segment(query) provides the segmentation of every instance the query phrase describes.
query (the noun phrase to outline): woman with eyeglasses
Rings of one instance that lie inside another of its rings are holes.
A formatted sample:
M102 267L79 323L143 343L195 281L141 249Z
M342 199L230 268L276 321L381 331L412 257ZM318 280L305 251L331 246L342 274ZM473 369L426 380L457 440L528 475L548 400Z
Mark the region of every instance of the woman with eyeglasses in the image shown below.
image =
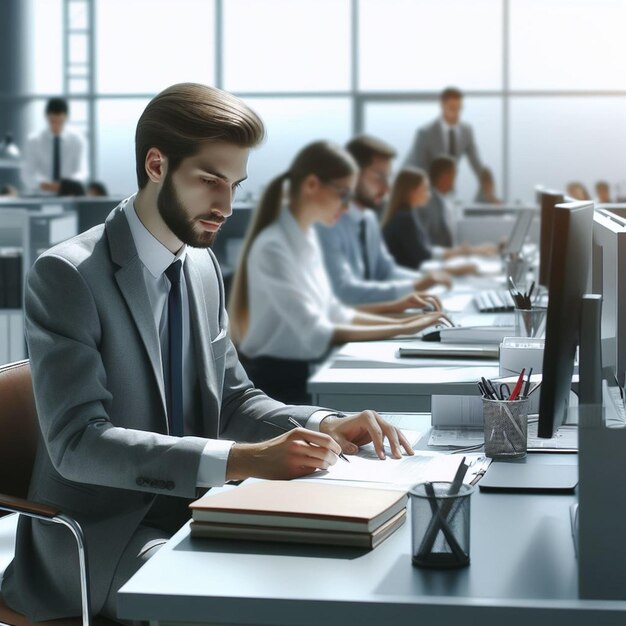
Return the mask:
M310 362L320 359L331 345L351 341L386 339L399 334L412 334L444 319L439 301L431 296L414 297L414 306L430 306L435 311L396 319L385 314L404 310L406 303L384 303L356 309L342 305L333 294L325 269L314 223L332 226L346 209L355 184L357 167L351 156L339 146L323 140L308 145L298 153L288 171L273 179L267 187L249 227L234 280L229 308L231 333L249 376L256 385L271 396L288 403L308 402L306 386ZM287 206L282 206L284 188L288 185Z

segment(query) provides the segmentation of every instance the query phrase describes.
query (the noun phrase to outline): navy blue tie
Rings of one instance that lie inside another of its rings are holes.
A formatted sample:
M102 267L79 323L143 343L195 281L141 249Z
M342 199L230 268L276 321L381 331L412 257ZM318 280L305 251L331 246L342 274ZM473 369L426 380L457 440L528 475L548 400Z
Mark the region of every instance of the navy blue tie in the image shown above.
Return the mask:
M59 181L61 178L61 164L60 141L60 136L56 134L53 138L53 156L52 179L54 181Z
M364 279L368 281L371 277L369 262L369 259L367 243L367 230L366 219L364 218L360 221L359 228L359 238L364 269Z
M167 375L166 393L169 430L171 435L178 436L184 436L183 408L183 335L182 331L183 323L182 306L181 277L182 261L176 261L167 268L165 273L171 284L168 300L168 330L169 364Z

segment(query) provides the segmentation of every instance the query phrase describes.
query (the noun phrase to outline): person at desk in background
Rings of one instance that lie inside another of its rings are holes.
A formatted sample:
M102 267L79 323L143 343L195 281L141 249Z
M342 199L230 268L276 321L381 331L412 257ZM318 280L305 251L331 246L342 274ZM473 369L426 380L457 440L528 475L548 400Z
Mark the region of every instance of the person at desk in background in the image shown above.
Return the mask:
M448 248L454 247L454 239L453 232L455 228L454 219L454 209L449 202L448 197L454 188L456 173L456 164L453 158L441 155L432 161L429 170L429 175L432 191L430 199L420 214L420 220L432 245Z
M41 192L58 194L61 184L61 179L65 179L81 181L85 179L84 148L83 139L75 132L66 128L69 111L67 100L60 98L51 98L47 103L45 111L48 127L30 137L25 145L22 175L23 182L27 191L33 193Z
M480 171L479 180L480 186L474 200L478 203L483 204L502 204L502 200L495 194L495 183L492 171L489 168L485 167Z
M97 181L92 181L88 183L86 190L86 195L92 197L108 197L108 191L103 182Z
M405 167L398 173L391 191L390 199L381 224L385 241L390 252L398 264L409 268L418 269L423 262L431 259L444 261L456 257L470 255L494 255L498 253L498 246L487 244L480 246L461 245L452 247L432 246L420 219L420 215L425 209L431 196L430 185L426 173L419 168ZM462 275L476 273L476 266L471 263L444 268L452 275Z
M380 139L367 135L360 135L350 141L345 147L359 166L355 193L346 211L332 227L319 224L318 231L326 269L335 294L342 303L349 305L386 302L399 299L439 284L451 287L451 277L445 271L421 273L401 267L394 262L383 240L378 220L372 208L382 206L389 188L389 177L395 150Z
M325 141L320 141L308 145L298 153L288 171L272 180L266 189L248 230L235 280L229 309L233 339L245 357L244 366L252 381L267 393L285 402L308 402L306 387L310 362L322 357L331 345L351 341L385 339L400 334L412 334L435 323L445 316L438 310L400 320L382 315L390 309L388 304L363 305L355 309L342 305L333 294L326 274L314 224L319 223L331 228L345 211L355 184L357 166L352 157L339 146ZM289 182L289 205L281 207L283 187ZM430 304L441 305L431 297Z
M463 99L463 94L458 88L448 87L440 93L441 116L429 124L417 130L413 144L405 160L404 165L418 167L428 171L433 161L442 154L448 155L457 162L462 156L467 155L472 169L478 179L483 168L475 142L472 127L468 124L460 121Z
M341 452L354 453L369 440L384 459L383 438L388 439L394 458L413 451L403 435L371 410L348 416L311 406L284 406L253 387L241 366L230 338L219 266L210 248L221 225L231 213L234 191L246 177L249 151L264 138L263 121L241 100L216 88L190 83L171 86L153 98L140 117L136 133L136 168L139 191L115 208L104 223L43 253L29 271L25 301L27 339L42 442L38 449L28 498L68 513L82 525L89 557L92 610L116 619L116 591L189 518L188 505L204 489L252 476L269 479L290 479L329 467ZM15 556L2 581L2 598L12 608L36 622L82 614L78 559L71 534L57 525L21 517L19 521ZM304 427L281 433L289 417L295 418Z
M610 192L610 184L606 181L598 181L595 186L596 198L596 203L603 204L607 204L612 202Z
M566 187L566 195L576 200L583 201L587 201L591 199L591 198L585 186L579 181L573 181L568 183Z

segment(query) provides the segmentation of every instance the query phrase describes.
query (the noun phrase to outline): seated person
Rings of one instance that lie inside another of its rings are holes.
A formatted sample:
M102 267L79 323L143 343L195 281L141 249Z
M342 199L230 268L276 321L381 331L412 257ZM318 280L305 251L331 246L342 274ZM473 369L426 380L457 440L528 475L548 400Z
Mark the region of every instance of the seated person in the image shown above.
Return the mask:
M587 201L591 199L590 195L585 187L581 182L577 181L573 181L568 183L566 187L566 195L576 200Z
M330 228L320 224L318 229L325 265L335 294L343 303L352 305L390 301L437 284L451 285L451 277L445 272L421 273L398 266L389 253L384 243L376 214L372 209L381 206L389 189L388 179L395 150L380 139L365 134L351 139L346 148L358 165L356 188L347 210L339 219L335 227Z
M492 172L489 168L483 167L480 172L479 179L480 187L475 198L475 202L487 204L502 204L502 200L498 198L495 192L495 183Z
M443 155L433 160L429 169L429 176L432 187L432 193L430 199L420 214L420 220L432 245L448 248L454 246L453 225L453 219L454 211L448 201L447 196L454 188L456 173L456 161L451 158Z
M235 278L229 310L232 336L239 349L246 371L257 387L283 401L307 400L306 383L309 372L309 362L321 358L331 345L351 341L386 339L401 334L412 334L445 318L439 310L401 319L384 316L385 304L359 310L342 305L333 294L323 263L317 233L313 226L319 222L331 228L345 211L355 184L357 167L351 156L340 147L328 142L320 141L308 145L297 155L288 171L272 180L266 189L250 225ZM281 206L284 183L289 183L288 206ZM430 303L439 306L431 297Z
M106 186L102 182L98 181L92 181L87 185L86 194L87 196L96 197L106 197L109 195Z
M608 182L604 181L598 181L595 186L596 196L596 202L604 204L611 203L610 186Z
M394 182L389 203L381 224L385 241L390 252L398 264L413 269L418 269L424 261L432 259L446 260L454 257L475 254L497 254L498 250L497 246L488 244L477 246L462 245L451 247L432 246L428 236L420 220L420 213L425 209L431 196L428 178L425 172L419 168L405 167L399 173ZM445 269L452 275L461 275L475 272L476 268L472 263Z
M85 189L83 185L79 181L68 179L61 179L60 181L58 195L60 197L80 197L85 196Z
M255 389L245 374L229 336L219 265L210 248L219 228L231 214L234 189L246 178L249 153L264 138L264 124L246 103L228 93L203 85L188 83L170 86L150 101L138 121L135 136L138 191L118 205L104 223L44 252L30 268L25 291L25 324L40 433L28 499L67 513L81 525L89 558L91 613L117 619L118 590L189 518L189 503L208 488L251 477L288 480L330 467L340 453L353 454L371 440L380 458L385 459L384 437L395 459L413 450L402 434L371 410L340 418L335 412L310 406L285 406ZM63 618L81 615L78 555L71 533L57 524L19 517L14 557L1 582L2 600L12 609L26 615L29 623L69 623ZM276 428L291 417L304 426L285 433Z

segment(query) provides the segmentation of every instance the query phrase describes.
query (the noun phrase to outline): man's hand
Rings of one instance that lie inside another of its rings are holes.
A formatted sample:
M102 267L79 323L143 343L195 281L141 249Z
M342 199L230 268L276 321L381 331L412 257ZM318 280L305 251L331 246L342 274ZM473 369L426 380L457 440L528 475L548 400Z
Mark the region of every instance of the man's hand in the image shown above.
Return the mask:
M360 446L372 442L379 459L385 459L384 444L384 439L388 440L393 458L402 458L402 447L409 456L414 454L412 447L401 431L387 422L375 411L366 410L343 418L331 417L324 418L320 425L321 432L329 434L340 446L345 454L355 454Z
M415 292L391 302L390 302L385 310L385 313L401 313L409 309L421 308L431 310L441 310L441 301L435 296L425 293L419 293Z
M427 289L435 285L440 284L445 285L449 290L452 286L452 279L448 272L437 270L435 271L431 271L425 274L423 278L419 279L413 284L416 291Z
M446 271L453 276L478 275L478 266L473 263L465 263L461 264L451 265L446 267Z
M227 463L226 480L240 480L251 477L270 479L290 479L307 475L318 469L326 469L336 462L341 449L337 442L327 434L302 428L295 428L277 437L260 443L248 444L235 443L231 448Z

